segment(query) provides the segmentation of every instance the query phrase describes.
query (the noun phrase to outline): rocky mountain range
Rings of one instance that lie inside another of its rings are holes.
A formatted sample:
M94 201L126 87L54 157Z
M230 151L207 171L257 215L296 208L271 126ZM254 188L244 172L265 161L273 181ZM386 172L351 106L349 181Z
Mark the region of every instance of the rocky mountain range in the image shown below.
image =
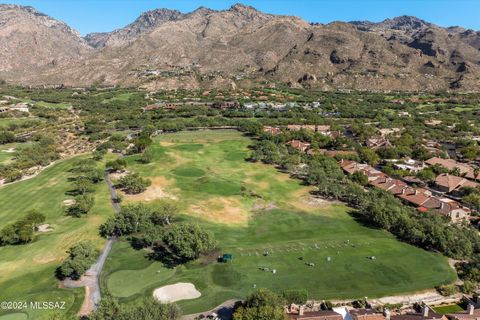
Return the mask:
M151 90L179 88L233 88L284 84L293 87L316 88L326 90L340 89L434 91L441 90L480 91L480 32L457 27L443 28L414 17L403 16L376 23L361 21L321 24L309 23L297 17L266 14L248 6L237 4L227 10L217 11L202 7L190 13L161 9L145 12L136 20L124 28L107 33L95 33L82 37L68 26L29 7L10 5L0 5L0 77L8 82L29 85L65 85L69 86L112 85L144 87Z

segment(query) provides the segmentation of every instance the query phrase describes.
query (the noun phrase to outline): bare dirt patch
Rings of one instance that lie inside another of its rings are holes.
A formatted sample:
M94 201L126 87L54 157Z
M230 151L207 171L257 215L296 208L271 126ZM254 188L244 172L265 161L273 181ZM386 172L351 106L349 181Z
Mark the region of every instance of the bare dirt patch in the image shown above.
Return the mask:
M162 141L161 140L160 145L166 147L174 146L176 144L173 142L166 141Z
M126 174L127 176L129 172L130 171L126 170L121 172L116 172L110 173L110 176L111 180L115 181L121 178L126 176Z
M168 199L175 200L179 199L173 194L178 190L169 188L173 184L169 180L164 177L160 176L161 177L156 177L152 179L152 183L143 193L135 195L129 195L122 192L122 196L123 195L127 201L144 201L148 202L160 199Z
M250 218L250 214L243 207L239 200L233 197L225 198L216 197L203 201L191 206L189 211L192 215L217 223L232 225L246 224Z
M310 194L311 188L302 188L293 194L295 200L291 202L292 205L302 210L309 211L320 208L326 208L330 206L336 202L319 197Z
M272 210L278 208L274 203L272 203L258 202L254 204L252 209L255 211L267 211Z

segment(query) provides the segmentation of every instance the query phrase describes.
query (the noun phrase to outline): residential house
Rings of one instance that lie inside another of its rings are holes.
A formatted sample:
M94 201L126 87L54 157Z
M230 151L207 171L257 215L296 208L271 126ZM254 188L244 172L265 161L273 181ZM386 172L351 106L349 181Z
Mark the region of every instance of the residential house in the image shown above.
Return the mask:
M288 145L289 145L293 148L298 150L302 152L305 152L310 148L311 144L306 142L303 142L299 140L293 140L288 143Z
M471 210L463 206L456 201L449 199L436 197L429 191L425 189L411 187L401 180L391 178L380 171L366 164L358 163L354 161L345 160L341 160L340 165L345 172L350 175L356 172L361 172L368 176L369 185L384 190L401 199L408 204L417 207L419 211L424 212L431 210L450 218L454 223L468 218L471 212Z
M466 187L477 188L480 184L468 180L462 177L460 177L446 173L444 174L440 174L435 180L435 188L441 192L448 193L461 189L462 187Z
M451 171L452 169L453 171L456 167L460 171L461 175L469 179L475 179L475 169L471 166L466 164L460 163L452 159L445 159L437 157L433 157L433 158L426 160L426 164L433 166L434 165L439 165Z
M343 316L335 311L328 310L310 311L306 311L304 306L291 305L286 309L286 313L289 319L295 320L299 319L306 320L343 320Z
M386 318L386 314L378 312L378 311L371 309L353 309L349 311L350 316L352 320L385 320Z
M480 320L480 309L476 309L474 304L470 303L467 307L467 310L464 312L455 313L451 314L448 315L448 318L452 320Z
M277 135L281 133L281 129L277 127L265 126L264 126L262 130L264 132L269 133L273 135Z
M425 211L432 210L452 219L450 220L455 223L466 219L470 216L471 210L467 208L462 206L457 201L447 198L431 197L420 206L418 211Z
M0 106L0 113L6 112L10 110L10 108L5 106Z
M396 196L409 204L417 207L421 207L431 196L431 192L430 194L426 189L408 187L403 189L401 193Z
M378 178L372 181L370 181L370 185L383 190L388 191L394 194L401 192L402 189L407 186L405 183L399 180L391 178L385 175L383 176Z
M429 307L427 306L426 305L421 313L408 313L404 314L392 315L389 320L448 320L446 316L435 312Z
M405 160L397 160L393 161L394 163L394 167L397 169L404 170L416 173L426 168L426 164L422 161L418 161L411 159L407 159Z
M354 161L344 160L343 159L340 161L340 165L345 172L350 175L356 172L362 172L368 177L369 181L373 181L384 175L382 172L374 168L367 164L362 164Z
M288 130L293 131L307 130L314 131L316 130L316 126L314 125L288 125L287 128Z
M373 137L366 140L365 145L370 148L375 149L377 149L383 147L387 148L389 147L393 147L393 146L387 138L381 136L379 137Z

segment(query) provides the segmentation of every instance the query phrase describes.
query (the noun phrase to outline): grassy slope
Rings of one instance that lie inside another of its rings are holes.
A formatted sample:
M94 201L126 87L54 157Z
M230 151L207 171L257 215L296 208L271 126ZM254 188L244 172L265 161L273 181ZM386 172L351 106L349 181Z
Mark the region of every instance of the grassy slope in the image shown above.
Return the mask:
M78 219L64 216L63 200L71 197L64 195L71 187L71 183L66 180L71 175L67 172L77 158L60 162L48 168L36 177L28 180L5 186L0 188L0 225L5 225L25 215L28 210L36 208L47 216L46 223L50 223L54 231L38 235L36 241L27 245L0 247L0 289L0 300L52 300L67 301L68 310L75 313L83 299L83 289L73 290L58 289L58 283L53 276L55 269L66 255L66 250L73 244L82 239L92 239L100 248L105 241L98 236L98 227L113 211L109 202L108 189L105 183L101 183L97 189L95 206L87 217ZM47 314L44 312L33 312L34 319L40 318Z
M230 264L219 264L209 261L199 261L167 271L159 262L152 262L144 258L145 252L132 250L127 243L121 242L116 245L106 266L104 282L111 293L127 300L152 292L156 287L181 281L193 282L202 293L202 298L179 303L187 312L202 311L219 304L229 298L242 298L255 286L270 288L277 291L296 288L308 290L312 298L351 298L367 296L372 297L426 289L455 279L455 274L449 267L444 257L401 243L385 232L360 225L348 213L349 209L340 204L324 204L320 206L308 206L301 199L308 196L308 188L280 173L270 166L249 163L243 160L248 156L248 140L236 132L226 131L187 132L161 136L154 147L155 162L147 165L135 164L135 157L129 158L130 167L153 180L159 176L164 177L164 190L178 197L187 215L183 218L203 225L214 232L223 252L234 253L234 261ZM241 192L242 187L263 197L262 203L274 203L278 209L252 213L251 208L258 199ZM228 219L230 206L238 205L242 210ZM277 274L260 271L259 267L277 268ZM200 214L193 208L197 205L206 207ZM265 258L262 254L265 248L274 253ZM305 266L305 261L317 264L314 268ZM209 214L218 210L223 216ZM228 199L227 205L217 199ZM369 256L375 256L377 260L369 260ZM327 262L327 257L331 257L331 262Z

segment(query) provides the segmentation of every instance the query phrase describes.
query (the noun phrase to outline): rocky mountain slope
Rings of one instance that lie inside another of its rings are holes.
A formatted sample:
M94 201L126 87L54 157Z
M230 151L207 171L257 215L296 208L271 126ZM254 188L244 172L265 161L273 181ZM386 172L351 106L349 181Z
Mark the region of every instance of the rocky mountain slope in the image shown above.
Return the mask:
M227 10L219 11L202 8L187 14L163 9L146 12L130 25L109 33L91 34L82 39L62 23L62 38L44 39L51 41L65 41L69 44L54 54L46 55L41 50L32 54L33 62L38 61L38 71L24 72L20 63L16 65L0 62L0 77L22 84L107 85L141 86L149 89L172 88L229 87L286 84L293 87L308 87L329 90L339 88L369 90L480 90L480 33L458 27L443 28L413 17L403 16L378 23L366 22L336 22L325 25L311 24L295 17L265 14L250 7L238 4ZM19 19L8 19L14 14L4 14L0 6L0 38L6 28L20 28ZM43 30L43 24L35 17L22 12L34 9L15 7L15 15L28 17L31 30ZM13 34L8 40L0 42L0 56L8 48L15 53L17 40ZM46 57L65 57L69 53L76 59L64 59L67 63L51 63L45 68Z
M4 5L0 4L0 72L26 74L47 68L52 68L62 66L71 62L90 53L93 49L82 39L78 33L62 22L56 20L37 11L31 7L25 7L13 5Z
M85 36L85 39L89 45L95 48L102 48L106 46L120 46L125 45L135 40L142 35L146 34L155 28L166 22L178 20L182 17L182 13L176 10L160 9L149 11L143 13L132 23L125 27L112 32L100 33L92 33Z

